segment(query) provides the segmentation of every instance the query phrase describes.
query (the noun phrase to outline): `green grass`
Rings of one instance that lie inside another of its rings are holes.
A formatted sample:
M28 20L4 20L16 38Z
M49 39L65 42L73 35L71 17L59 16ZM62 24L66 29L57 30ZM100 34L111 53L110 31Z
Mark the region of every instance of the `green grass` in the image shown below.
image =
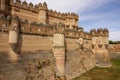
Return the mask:
M81 75L81 76L74 79L72 80L120 80L120 60L115 59L111 59L112 67L108 68L100 68L96 67L89 71Z

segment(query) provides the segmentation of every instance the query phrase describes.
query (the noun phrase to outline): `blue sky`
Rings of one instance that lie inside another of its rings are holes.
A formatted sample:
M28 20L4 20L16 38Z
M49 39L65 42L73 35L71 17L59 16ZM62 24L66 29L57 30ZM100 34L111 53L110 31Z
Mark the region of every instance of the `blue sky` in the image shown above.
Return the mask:
M56 11L65 12L74 12L78 14L80 18L79 19L79 26L84 28L85 31L89 31L91 29L96 28L94 29L101 28L108 28L110 32L110 38L108 39L113 40L120 40L120 0L26 0L26 1L30 3L31 2L35 4L38 4L40 2L47 2L48 6L49 9L58 10ZM25 0L23 0L21 0L23 1Z

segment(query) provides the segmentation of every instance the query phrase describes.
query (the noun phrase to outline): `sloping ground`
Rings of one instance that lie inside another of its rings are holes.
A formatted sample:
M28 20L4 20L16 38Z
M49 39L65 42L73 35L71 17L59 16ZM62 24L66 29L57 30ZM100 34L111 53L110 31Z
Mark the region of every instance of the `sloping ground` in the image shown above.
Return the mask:
M30 52L22 52L19 57L20 57L20 60L19 61L15 63L11 63L7 54L7 53L0 52L0 80L55 80L54 77L54 58L51 51L34 51Z
M96 67L86 73L82 74L81 76L74 79L72 80L120 80L120 60L116 59L111 59L112 64L113 66L109 68L100 68Z

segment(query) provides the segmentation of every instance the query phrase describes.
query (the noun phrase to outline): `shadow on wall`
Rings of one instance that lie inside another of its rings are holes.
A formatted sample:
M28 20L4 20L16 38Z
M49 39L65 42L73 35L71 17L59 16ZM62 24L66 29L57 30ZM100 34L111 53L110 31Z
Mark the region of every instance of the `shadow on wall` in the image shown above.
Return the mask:
M16 50L17 54L21 54L21 52L23 41L23 35L22 34L18 34L18 45ZM21 25L19 20L19 33L21 33L21 31L20 31L22 26Z

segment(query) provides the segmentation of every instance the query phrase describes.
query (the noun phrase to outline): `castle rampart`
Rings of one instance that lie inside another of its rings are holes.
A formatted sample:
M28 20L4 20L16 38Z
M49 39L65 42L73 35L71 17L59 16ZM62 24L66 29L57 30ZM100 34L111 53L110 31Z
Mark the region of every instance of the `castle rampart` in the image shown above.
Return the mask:
M52 50L54 56L56 61L56 65L58 70L58 73L56 70L57 75L63 78L65 78L66 74L65 73L65 65L66 55L65 57L66 51L81 49L79 50L84 51L85 51L89 50L94 53L94 57L91 55L95 65L99 67L110 67L111 65L109 62L109 56L107 50L108 46L108 42L109 32L106 28L104 29L94 29L89 32L85 32L82 28L78 27L78 22L79 18L77 14L73 13L62 13L51 10L49 10L46 3L44 2L43 4L41 3L35 6L31 3L28 4L26 1L22 2L19 0L13 1L15 0L10 0L10 2L6 0L0 0L1 1L0 8L1 13L0 14L0 51L4 51L9 52L9 56L12 62L18 61L19 55L18 53L25 51L29 51L46 50ZM4 5L5 6L5 8L1 7Z

